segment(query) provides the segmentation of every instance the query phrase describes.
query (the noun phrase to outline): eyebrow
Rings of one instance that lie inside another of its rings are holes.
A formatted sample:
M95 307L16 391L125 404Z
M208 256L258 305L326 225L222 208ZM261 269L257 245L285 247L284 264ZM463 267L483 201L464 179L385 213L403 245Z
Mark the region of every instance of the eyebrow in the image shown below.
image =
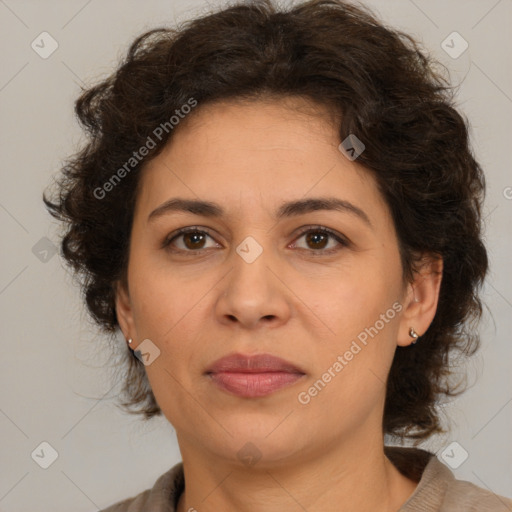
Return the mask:
M331 197L320 197L286 202L280 206L275 214L276 219L287 218L312 212L322 210L343 212L348 213L362 220L372 228L372 224L368 216L363 210L348 201ZM219 204L208 201L179 198L174 198L166 201L151 212L148 217L148 222L171 212L186 212L207 217L215 217L219 218L225 216L225 211Z

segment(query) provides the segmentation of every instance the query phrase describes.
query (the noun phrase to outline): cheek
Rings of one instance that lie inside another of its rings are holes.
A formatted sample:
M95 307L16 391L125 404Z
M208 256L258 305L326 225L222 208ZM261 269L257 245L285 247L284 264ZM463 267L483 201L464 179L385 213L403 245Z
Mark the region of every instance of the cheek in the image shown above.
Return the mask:
M132 300L135 324L139 335L154 339L163 342L169 337L175 327L179 322L180 334L187 323L188 314L199 304L201 298L209 289L204 279L185 277L162 258L160 254L150 253L141 251L132 255L129 271L130 293Z
M176 276L164 275L160 272L150 272L147 266L144 273L138 272L138 279L133 281L134 317L137 334L140 339L150 339L160 351L155 363L145 367L158 402L163 405L169 400L167 393L171 394L174 401L187 400L187 393L182 397L183 391L178 382L186 383L190 387L190 376L200 371L204 355L205 322L210 314L212 306L206 295L212 288L217 280L200 279L184 282ZM182 408L188 404L181 403Z
M317 341L315 349L315 370L308 382L298 391L303 393L302 400L310 400L309 413L324 415L324 411L329 411L329 421L334 425L346 425L357 428L382 400L385 395L387 378L396 347L397 321L400 305L384 287L369 289L360 282L352 287L346 286L335 291L330 296L330 300L325 302L323 310L329 326L336 334L329 337L329 341L325 343Z
M329 409L329 402L341 404L352 410L365 407L361 400L370 404L381 398L396 346L399 313L401 309L400 296L401 268L397 259L390 257L386 265L383 259L363 258L335 271L328 271L324 279L314 279L310 277L302 285L303 300L315 313L329 329L325 329L315 319L317 330L311 333L315 343L315 371L307 385L313 385L312 393L318 393L318 405L322 404Z
M385 314L384 320L389 320L396 317L396 310L392 308L400 296L400 288L397 284L400 280L400 271L399 266L394 264L391 257L387 265L369 258L358 261L354 257L349 264L336 268L326 268L314 275L310 274L294 283L294 291L311 310L328 328L327 335L331 341L342 344L356 337L359 333L372 326ZM380 321L377 328L382 329ZM387 327L391 322L385 322Z

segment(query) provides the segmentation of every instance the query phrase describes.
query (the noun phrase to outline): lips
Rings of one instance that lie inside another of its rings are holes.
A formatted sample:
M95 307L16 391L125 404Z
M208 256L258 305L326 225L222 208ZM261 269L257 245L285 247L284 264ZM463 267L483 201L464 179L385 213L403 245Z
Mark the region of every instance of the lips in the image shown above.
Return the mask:
M231 372L257 373L272 372L305 373L299 368L285 360L269 354L257 354L252 356L240 354L232 354L216 361L212 366L207 369L206 373Z
M206 370L206 374L216 386L223 390L241 397L252 398L266 396L301 379L306 374L300 368L287 361L269 354L259 354L251 356L240 354L232 354L218 360Z

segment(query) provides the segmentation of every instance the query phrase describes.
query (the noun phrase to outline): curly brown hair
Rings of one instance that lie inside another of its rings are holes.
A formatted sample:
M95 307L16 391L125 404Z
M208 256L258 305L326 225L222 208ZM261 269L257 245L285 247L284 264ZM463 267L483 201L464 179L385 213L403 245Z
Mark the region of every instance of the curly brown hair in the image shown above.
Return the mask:
M146 32L135 40L117 70L102 82L81 92L74 109L88 136L87 145L64 163L54 198L42 197L51 214L65 223L67 229L61 240L61 251L81 285L88 311L112 341L119 329L115 307L115 284L126 283L129 242L141 167L158 154L175 131L168 127L155 142L155 127L168 126L170 117L193 97L200 106L220 100L241 101L269 97L300 96L343 114L339 123L340 142L353 133L367 146L357 161L373 174L391 212L399 242L404 279L410 280L414 274L418 255L429 253L443 257L443 276L436 315L417 345L397 348L388 379L383 424L383 434L419 440L443 430L438 409L439 399L461 393L451 380L450 359L454 351L471 356L481 343L474 326L483 312L479 292L488 268L487 254L481 238L481 207L486 186L482 172L469 147L468 122L455 108L455 88L451 86L445 68L431 58L411 36L385 26L368 10L340 0L311 0L284 10L268 0L239 3L186 22L175 29L161 28ZM149 418L162 413L151 390L144 367L122 344L124 410ZM145 145L150 136L156 145L99 199L98 192L133 157L134 151Z

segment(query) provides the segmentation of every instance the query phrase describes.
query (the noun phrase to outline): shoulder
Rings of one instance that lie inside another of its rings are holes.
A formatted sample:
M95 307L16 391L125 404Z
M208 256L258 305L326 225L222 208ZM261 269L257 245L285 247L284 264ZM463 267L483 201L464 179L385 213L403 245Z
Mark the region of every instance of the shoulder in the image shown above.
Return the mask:
M135 512L138 510L144 510L144 507L147 507L147 503L148 495L150 491L147 490L133 497L123 500L111 505L104 509L99 512Z
M400 512L512 512L512 499L494 493L465 480L457 480L451 470L437 458L435 454L422 449L398 447L385 447L386 454L401 473L418 482L416 489L406 502L400 507Z
M512 512L512 499L496 494L467 481L454 479L447 487L443 502L443 507L440 512L456 511L473 512Z
M183 469L181 461L158 478L152 488L144 491L134 496L115 503L99 512L175 512L175 504L184 487Z

